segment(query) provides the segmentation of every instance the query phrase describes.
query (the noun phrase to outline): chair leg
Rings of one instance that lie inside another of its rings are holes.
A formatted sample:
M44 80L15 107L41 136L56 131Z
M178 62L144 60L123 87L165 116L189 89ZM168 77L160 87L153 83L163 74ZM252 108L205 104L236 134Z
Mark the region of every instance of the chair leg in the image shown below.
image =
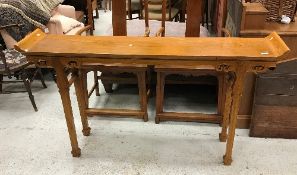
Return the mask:
M55 83L57 83L56 73L54 69L53 69L49 71L51 72L50 73Z
M108 0L109 2L109 9L111 12L112 8L112 0Z
M101 80L103 85L106 92L107 93L112 93L113 92L112 87L113 84L111 83L106 83L106 82Z
M28 77L26 71L23 71L21 77L22 75L22 79L24 83L24 84L29 96L31 102L33 107L36 112L38 111L34 98L33 94L32 94L30 82L28 81Z
M159 119L158 114L162 113L163 111L164 93L165 79L165 74L161 72L157 72L157 79L156 100L156 112L155 123L158 124L159 124L160 120L160 117Z
M98 19L99 17L99 11L98 6L95 10L96 13L95 18Z
M138 15L139 19L143 19L143 17L142 10L139 10Z
M95 92L96 90L96 96L100 96L99 87L98 73L97 71L94 71L94 83L96 87Z
M104 7L105 5L104 10L105 14L107 11L107 0L105 0Z
M0 93L2 93L2 86L3 76L4 75L0 74Z
M94 29L95 31L95 25L94 16L92 16L92 19L93 23L92 21L93 29L93 30L91 30L92 32L90 32L90 35L93 35L93 31Z
M153 96L152 91L152 89L156 88L154 87L156 86L152 84L152 70L150 69L153 69L149 67L149 68L146 72L146 77L147 91L147 100L150 99L148 98Z
M143 111L145 113L143 117L144 122L147 122L148 121L147 104L147 98L146 81L146 71L142 71L144 72L139 72L137 73L138 83L139 94L140 104L141 111Z
M40 78L40 80L44 88L47 88L46 83L45 85L44 77L42 73L40 68L37 68L37 72Z
M208 18L208 0L206 0L205 10L206 16L206 23L207 29L209 29Z
M103 80L101 80L102 83L107 94L108 93L112 93L113 92L112 87L113 83L110 83ZM110 73L108 72L102 72L101 75L102 76L108 75Z

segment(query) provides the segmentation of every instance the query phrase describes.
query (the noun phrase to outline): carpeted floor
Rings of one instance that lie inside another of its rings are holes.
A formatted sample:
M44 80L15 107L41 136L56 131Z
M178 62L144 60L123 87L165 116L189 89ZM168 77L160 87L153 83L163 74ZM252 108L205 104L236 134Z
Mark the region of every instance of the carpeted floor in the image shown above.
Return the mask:
M163 122L158 125L154 124L155 98L151 98L149 102L149 122L134 119L100 118L90 118L90 125L93 133L88 137L82 136L80 119L73 87L70 94L73 101L73 108L79 143L82 153L81 158L73 158L70 153L70 144L59 94L55 83L49 77L47 81L48 89L41 89L41 84L37 80L33 84L33 91L39 111L34 112L26 93L0 95L0 175L22 174L59 174L63 175L82 174L125 174L129 175L150 174L209 174L214 175L219 174L236 175L240 174L263 175L272 174L297 175L297 140L248 138L248 130L238 129L235 140L233 160L232 166L223 166L222 159L225 149L225 144L219 142L218 137L220 126L213 124L174 122ZM216 110L214 91L212 87L201 87L169 88L166 100L166 110L178 110L193 111L197 110L211 113ZM119 86L114 94L106 94L101 85L100 89L102 93L100 97L92 96L90 102L92 106L111 106L136 108L138 104L137 87L133 86ZM100 19L96 21L96 35L103 34L107 25L111 23L111 13L100 11ZM90 74L89 84L91 87L92 79ZM15 85L18 89L22 86ZM5 86L5 90L11 88ZM199 108L195 108L198 103Z

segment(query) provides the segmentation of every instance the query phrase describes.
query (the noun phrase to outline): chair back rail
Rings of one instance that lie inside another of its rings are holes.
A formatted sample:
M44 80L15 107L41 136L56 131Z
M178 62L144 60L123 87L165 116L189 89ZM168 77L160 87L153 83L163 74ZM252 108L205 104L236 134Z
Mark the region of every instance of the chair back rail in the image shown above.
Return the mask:
M188 37L199 37L200 35L201 9L202 11L202 1L200 0L185 0L187 5L187 16L186 31L185 36ZM112 3L112 7L113 11L112 15L113 33L114 36L126 36L127 34L127 29L126 14L127 16L126 7L126 0L117 0ZM146 30L146 32L149 27L148 6L150 4L162 3L162 19L161 28L158 33L162 36L162 35L165 36L165 28L166 14L167 0L153 1L147 0L143 0L145 12L145 17L146 23L145 21ZM171 0L168 0L169 3L171 3Z

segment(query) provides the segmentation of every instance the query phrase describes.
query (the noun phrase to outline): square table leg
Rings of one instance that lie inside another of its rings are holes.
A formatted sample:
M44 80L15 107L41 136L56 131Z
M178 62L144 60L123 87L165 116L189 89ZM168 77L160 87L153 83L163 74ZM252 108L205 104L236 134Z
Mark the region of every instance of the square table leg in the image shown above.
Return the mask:
M160 120L160 117L157 115L163 112L164 95L165 79L166 76L165 73L161 72L157 72L157 78L156 95L156 110L155 123L158 124L159 124Z
M71 152L73 156L74 157L78 157L81 155L81 151L78 145L77 136L75 126L72 109L71 104L70 96L69 91L69 85L66 73L65 72L61 62L57 61L54 63L54 67L56 71L57 77L57 85L59 89L59 93L60 93L63 106L65 115L66 122L70 139L71 143L72 150Z
M240 64L237 67L237 69L234 74L235 78L234 80L234 84L232 90L232 103L230 117L230 123L228 131L227 141L226 148L226 152L224 156L224 165L231 165L232 161L232 152L235 134L236 125L237 121L237 117L239 110L240 104L240 100L243 92L243 88L245 77L247 73L246 65L238 63Z
M84 136L89 136L91 128L89 126L88 121L88 117L86 113L87 105L86 99L85 97L86 93L84 91L84 82L83 78L87 78L82 76L84 75L83 73L85 72L80 71L76 71L78 72L75 72L76 79L75 79L74 83L77 99L80 112L82 125L83 126L83 130L82 131Z
M234 83L234 74L230 73L228 73L224 76L226 76L224 79L227 86L225 98L225 102L222 119L222 129L220 135L219 133L219 138L221 142L226 142L227 138L227 129L229 124L230 116L230 112L232 101L232 87Z
M142 71L137 73L138 85L139 92L140 104L141 111L144 112L143 120L146 122L148 121L147 104L147 98L146 77L147 79L146 75L146 71Z

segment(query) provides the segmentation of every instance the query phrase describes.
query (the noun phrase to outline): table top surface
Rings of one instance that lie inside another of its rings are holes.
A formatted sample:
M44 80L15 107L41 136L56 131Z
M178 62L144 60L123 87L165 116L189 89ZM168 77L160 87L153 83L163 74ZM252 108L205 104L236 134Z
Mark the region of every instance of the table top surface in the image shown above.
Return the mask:
M141 59L145 58L156 59L168 59L173 60L177 59L214 60L240 60L247 61L251 60L264 61L275 61L289 51L289 49L280 37L275 33L273 33L267 37L263 38L178 38L164 37L166 38L152 37L148 38L144 37L125 37L91 36L76 36L54 35L48 35L37 29L17 44L15 48L28 56L68 57L83 58L87 57L114 58L120 58Z

